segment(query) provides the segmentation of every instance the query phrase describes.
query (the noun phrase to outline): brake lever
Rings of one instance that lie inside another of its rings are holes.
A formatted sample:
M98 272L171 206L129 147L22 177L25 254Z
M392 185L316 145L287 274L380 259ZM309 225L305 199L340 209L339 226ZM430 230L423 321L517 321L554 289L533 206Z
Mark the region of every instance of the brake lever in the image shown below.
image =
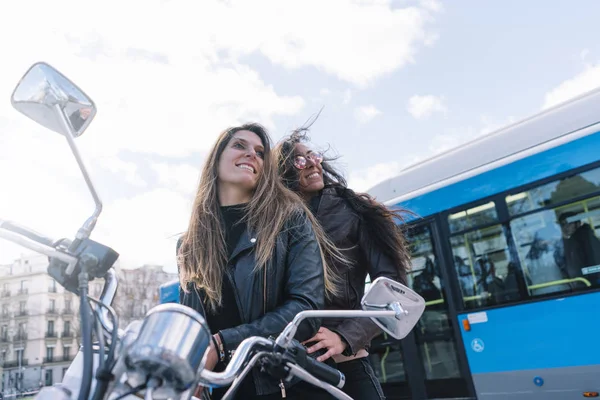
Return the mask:
M225 394L221 400L227 400L232 399L236 392L238 387L249 372L254 366L260 358L273 353L270 352L262 351L254 355L241 373L241 374L236 377L232 383L229 389Z

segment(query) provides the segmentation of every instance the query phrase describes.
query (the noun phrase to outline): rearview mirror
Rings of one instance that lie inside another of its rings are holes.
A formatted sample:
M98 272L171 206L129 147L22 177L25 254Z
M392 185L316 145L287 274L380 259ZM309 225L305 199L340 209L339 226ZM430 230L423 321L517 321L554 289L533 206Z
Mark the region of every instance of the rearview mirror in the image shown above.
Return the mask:
M67 78L51 66L43 62L38 62L31 67L21 79L12 94L11 101L14 108L39 124L64 136L69 134L73 137L79 137L89 125L96 114L96 108L94 103L86 94Z
M379 277L371 285L368 292L364 296L361 302L362 309L366 311L380 311L391 310L396 311L396 316L372 317L372 320L383 330L396 339L403 339L414 327L420 318L425 308L425 300L418 294L409 288L397 282L385 277Z

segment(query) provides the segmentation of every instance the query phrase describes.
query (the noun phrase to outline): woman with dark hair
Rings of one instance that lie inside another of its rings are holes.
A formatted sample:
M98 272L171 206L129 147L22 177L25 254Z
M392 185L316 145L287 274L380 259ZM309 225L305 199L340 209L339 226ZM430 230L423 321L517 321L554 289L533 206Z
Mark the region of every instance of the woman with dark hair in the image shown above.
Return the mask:
M305 200L330 239L349 263L332 260L330 266L341 279L342 294L326 301L326 309L342 310L347 309L360 309L360 302L364 292L366 275L370 276L371 280L384 276L404 284L406 283L406 271L410 264L410 257L403 235L394 219L402 220L401 212L390 210L366 194L355 192L347 187L346 181L322 155L307 146L306 128L301 128L279 143L274 151L282 180L287 187L295 191ZM370 364L367 351L371 340L381 332L378 326L367 318L324 320L317 334L303 343L308 345L309 354L318 351L325 352L317 358L321 362L332 358L340 371L346 375L345 393L356 399L369 399L384 398L383 392Z
M256 123L228 129L221 134L209 155L202 171L187 230L179 240L177 252L180 284L180 303L193 308L204 316L214 336L207 357L206 369L223 370L230 359L231 354L243 340L251 336L267 337L279 334L298 312L323 308L326 294L334 294L335 290L323 256L328 242L318 224L313 224L314 218L298 196L284 187L278 177L276 166L271 160L269 137L264 128ZM313 389L306 384L285 383L260 373L256 367L244 381L238 392L239 398L247 399L302 398ZM300 341L308 339L317 333L320 320L312 319L302 323L295 337ZM220 398L228 388L213 391L213 398Z

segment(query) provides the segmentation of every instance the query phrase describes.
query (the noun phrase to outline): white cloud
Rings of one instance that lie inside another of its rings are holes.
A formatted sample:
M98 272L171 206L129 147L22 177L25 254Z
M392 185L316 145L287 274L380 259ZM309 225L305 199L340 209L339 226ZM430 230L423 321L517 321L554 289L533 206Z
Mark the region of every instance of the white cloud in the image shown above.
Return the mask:
M346 89L344 92L343 97L343 104L345 105L349 104L352 98L352 92L350 89Z
M407 109L412 116L417 119L424 119L429 117L436 113L446 114L448 110L445 104L445 100L443 96L427 95L414 95L409 99Z
M600 86L600 62L594 65L590 64L586 64L583 71L574 77L563 82L546 94L542 108L545 109L554 106L578 96L594 89ZM586 52L582 52L582 58L586 56Z
M140 176L138 167L135 163L123 161L117 157L101 157L95 160L99 166L114 174L118 174L129 184L142 188L147 187L147 182Z
M171 272L176 271L175 254L175 247L178 236L186 229L191 210L192 199L166 189L158 189L127 199L121 199L107 205L100 219L94 235L95 240L108 244L120 253L121 265L134 267L150 262L166 266Z
M276 0L265 0L252 2L231 0L229 10L230 24L225 24L219 35L219 43L235 52L246 53L250 47L261 52L272 62L290 68L312 66L359 86L364 86L381 76L414 61L418 47L428 38L428 27L439 10L434 6L438 1L429 1L424 5L393 9L389 1L361 1L331 0L325 2L318 0L280 2ZM241 35L229 26L243 23L249 19L254 22L251 29ZM310 29L306 29L306 22L310 20ZM332 30L332 19L337 23Z
M193 195L199 182L200 173L200 169L187 164L181 164L177 165L165 163L156 163L151 166L158 175L160 185L177 191L184 194Z
M355 108L354 115L357 121L361 123L366 123L370 121L377 116L382 114L382 112L372 105L368 105L366 106L362 106Z
M299 114L306 101L294 93L282 93L246 64L249 55L260 54L276 65L291 69L312 68L349 83L350 87L363 87L414 60L419 48L431 41L430 27L439 8L419 5L393 9L389 1L292 1L283 3L276 0L182 1L144 0L123 2L107 0L99 7L69 0L57 4L40 0L12 3L10 12L0 14L0 34L4 39L2 53L10 55L4 63L0 85L0 128L0 172L0 185L12 195L0 197L0 217L11 218L54 237L71 237L93 209L93 203L63 137L39 127L12 109L7 98L24 72L35 61L44 60L60 70L91 96L98 106L98 115L86 133L77 142L92 174L100 168L109 171L118 182L100 182L99 193L108 199L119 199L106 204L94 237L100 237L120 252L123 259L142 263L169 260L173 250L161 239L185 228L190 199L197 182L197 168L176 162L208 149L222 128L253 119L274 130L277 118ZM123 160L122 153L134 154L137 158L161 156L171 161L153 166L159 184L151 187L139 164ZM0 263L17 254L8 244L0 241ZM119 191L126 184L136 195L126 200ZM353 91L347 88L342 97L344 104L350 103ZM130 15L137 15L134 29Z

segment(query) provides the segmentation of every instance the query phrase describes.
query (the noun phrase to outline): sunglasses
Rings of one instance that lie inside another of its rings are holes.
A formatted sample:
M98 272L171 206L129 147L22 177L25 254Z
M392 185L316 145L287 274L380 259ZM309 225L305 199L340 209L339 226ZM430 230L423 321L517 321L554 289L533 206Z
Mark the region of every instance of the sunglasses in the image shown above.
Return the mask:
M319 153L311 153L305 156L300 155L294 156L294 165L297 169L301 170L305 169L308 165L309 160L315 165L321 164L323 160L323 154Z

